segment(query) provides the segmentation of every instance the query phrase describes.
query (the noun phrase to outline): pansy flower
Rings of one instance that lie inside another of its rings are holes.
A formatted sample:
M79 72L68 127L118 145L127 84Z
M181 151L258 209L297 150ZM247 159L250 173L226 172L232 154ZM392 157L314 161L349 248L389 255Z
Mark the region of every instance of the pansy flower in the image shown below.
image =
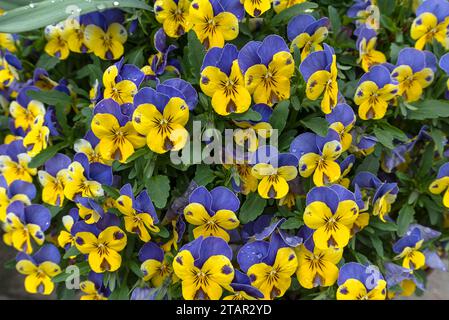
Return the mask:
M440 43L443 47L448 48L448 35L447 31L449 24L449 2L442 0L428 0L423 2L416 10L416 17L411 27L411 35L412 39L416 40L415 48L419 50L423 49L427 43L431 43L434 39Z
M78 210L79 217L84 220L85 224L94 224L104 217L105 211L103 207L96 201L88 197L76 196L74 200L75 200Z
M144 73L135 66L131 64L123 64L123 57L120 61L107 68L103 75L103 81L104 91L103 95L105 99L111 98L112 99L121 105L127 103L133 103L133 98L144 78Z
M300 4L306 2L306 0L273 0L273 8L277 14L278 13L279 13L286 9L298 4Z
M232 292L230 285L234 277L234 268L231 262L232 258L232 251L228 244L221 238L211 237L204 238L200 237L195 240L183 246L173 261L173 268L177 277L181 279L182 287L182 294L185 300L218 300L222 296L223 288Z
M122 113L119 105L113 99L104 99L98 103L94 109L94 116L91 123L91 129L95 136L99 139L98 148L101 155L107 160L117 160L121 162L125 162L134 153L135 149L143 147L145 144L145 137L141 136L136 130L133 125L130 118Z
M255 163L250 173L259 180L258 188L258 192L261 197L267 199L280 199L286 196L289 190L288 182L296 178L298 172L296 167L298 160L292 153L278 153L277 148L262 146L257 151L253 160Z
M80 153L75 155L74 160L68 168L68 174L67 181L64 187L64 194L69 200L73 200L77 196L92 198L103 196L104 192L101 184L112 185L112 171L111 167L98 163L89 164L87 157L83 154Z
M70 34L70 30L69 30L64 22L61 22L55 25L50 25L46 27L44 31L47 42L44 49L47 54L51 56L56 57L61 60L67 59L70 53L69 45L68 40Z
M411 48L404 48L399 53L397 63L397 67L392 71L391 76L393 80L397 81L398 85L398 95L403 96L406 102L413 102L419 100L423 93L423 89L427 88L433 81L434 77L434 73L436 70L436 58L432 53Z
M0 89L3 90L6 88L11 87L15 82L19 80L18 70L22 70L22 65L19 59L14 55L8 52L9 51L4 52L0 50ZM0 40L1 38L1 32L0 34Z
M86 45L92 50L95 55L104 60L115 60L120 58L124 52L124 44L128 37L127 29L121 24L124 16L110 12L102 14L97 12L97 16L93 15L93 23L86 26L84 32Z
M190 30L191 26L188 19L189 15L189 10L191 2L190 0L157 0L154 5L154 9L156 20L163 25L163 30L168 36L173 38L177 38L181 36Z
M338 102L338 95L339 91L338 87L337 78L338 73L334 49L324 43L322 51L317 51L310 54L303 60L300 66L300 71L306 84L306 95L308 99L314 101L323 96L321 103L321 109L325 114L329 114Z
M382 64L386 62L386 58L384 54L380 51L376 50L377 38L377 32L370 28L366 27L361 29L358 35L356 45L359 51L359 56L358 63L360 63L364 71L368 72L371 67L375 65Z
M27 95L28 91L39 91L39 89L35 87L31 86L27 86L20 90L16 100L11 102L9 109L11 115L14 120L14 128L22 128L25 132L29 129L34 122L37 116L41 116L44 117L46 112L44 105L40 102L35 100L31 100Z
M109 226L98 234L84 231L77 233L75 237L75 244L77 249L83 254L88 255L88 261L92 270L97 273L104 273L105 271L112 272L117 270L121 265L122 259L119 253L121 251L125 248L127 241L127 236L118 226Z
M318 249L325 250L330 248L334 248L338 249L343 248L348 244L350 237L350 232L352 225L357 218L359 213L359 209L354 194L340 185L334 185L331 187L315 187L307 194L306 201L306 206L303 218L306 226L314 230L313 239L315 245Z
M61 269L59 265L61 258L59 251L53 244L47 244L42 247L34 254L31 256L23 253L19 253L16 258L16 268L18 272L26 276L24 284L25 289L28 293L35 294L37 293L45 295L50 295L54 289L54 283L52 282L52 278L61 273Z
M251 285L262 292L265 300L270 300L283 296L291 284L291 277L295 272L298 265L298 261L294 250L283 242L279 234L273 234L270 242L264 241L256 241L245 244L238 252L237 260L242 271L246 272L250 279Z
M439 64L440 68L447 74L449 74L449 53L448 53L444 55L440 58ZM448 91L449 93L449 79L447 80L447 84L446 97L448 97L449 96Z
M346 188L349 188L350 184L350 179L347 177L354 165L355 161L355 156L353 155L349 155L349 156L339 163L341 173L340 178L335 182Z
M39 170L38 175L39 181L43 187L42 192L42 202L55 206L60 206L62 207L65 196L64 195L64 188L67 178L68 173L67 169L71 163L70 158L63 154L58 153L50 159L46 161L44 166L44 170Z
M4 33L0 33L0 48L5 49L14 54L17 50L16 43L18 39L18 38L16 34ZM2 9L0 9L0 15L3 15L4 13Z
M328 32L329 19L326 17L316 20L312 15L304 14L300 14L290 20L287 27L287 35L291 43L290 49L293 53L296 46L301 52L301 60L303 60L312 52L323 50L321 43L327 38Z
M240 206L240 202L236 195L230 190L224 187L217 187L209 192L205 187L199 187L192 192L189 198L189 203L184 209L184 216L187 222L198 227L192 230L195 238L204 237L220 237L227 242L231 239L227 230L232 230L238 227L239 223L236 213Z
M437 179L432 182L429 187L429 191L434 194L440 194L444 191L443 201L443 205L449 209L449 162L444 164L440 167L440 168L437 175Z
M178 250L178 244L181 242L186 229L186 225L182 216L183 215L179 215L177 218L171 221L172 229L172 237L165 243L160 247L166 252L170 252L173 245L174 250Z
M342 147L342 152L348 150L352 143L353 138L352 137L351 131L356 121L356 117L352 108L348 104L344 103L338 103L332 112L326 115L326 119L329 124L330 128L334 130L339 134Z
M238 35L239 31L238 18L235 14L235 10L231 11L226 11L220 2L229 2L224 0L193 0L189 10L188 22L192 27L198 38L205 47L207 49L214 47L223 47L226 41L234 40ZM233 2L238 4L238 0Z
M384 267L385 269L385 277L389 291L388 292L388 297L391 298L395 296L397 290L393 290L391 289L399 285L400 287L400 295L406 297L410 296L414 294L417 287L421 290L424 290L424 284L415 277L412 269L405 268L393 263L385 263Z
M40 115L35 118L35 119L30 127L30 131L26 135L23 140L23 144L27 148L27 152L32 158L38 154L43 150L47 149L50 132L50 129L44 125L44 118Z
M227 43L223 48L211 48L207 53L204 59L201 69L201 73L200 86L204 93L212 98L212 106L217 113L225 116L231 113L243 113L249 109L251 102L251 96L245 86L244 79L238 63L238 50L236 46Z
M154 47L157 51L157 53L150 56L148 60L148 65L144 66L141 70L145 75L147 77L151 79L161 75L166 71L172 71L178 75L180 74L181 67L178 60L168 58L169 53L176 49L178 47L172 44L167 45L167 38L166 34L162 28L157 30L154 36Z
M84 21L85 15L83 15L78 18L68 17L64 22L64 26L67 33L65 39L68 44L69 50L76 53L87 53L92 52L88 45L85 38L85 30L86 26Z
M44 232L49 228L51 219L50 211L45 206L34 204L27 206L20 201L14 201L8 206L7 211L6 221L3 226L5 233L3 237L4 242L9 246L13 246L17 250L29 254L33 252L32 239L37 245L42 245L44 241Z
M153 286L157 288L161 286L166 278L170 276L174 272L171 263L167 260L168 254L164 256L164 250L156 244L152 242L146 242L142 247L139 252L138 256L141 263L141 270L143 274L143 281L150 281Z
M360 118L364 120L373 119L377 120L382 119L385 115L390 102L398 94L398 87L392 81L389 70L385 66L377 65L372 67L369 71L363 75L359 81L354 98L354 102L359 106L358 113Z
M19 180L14 181L8 186L4 177L0 175L0 222L5 222L7 213L7 209L9 205L15 201L19 201L24 203L26 205L31 205L31 200L35 199L36 193L36 189L34 184L27 182Z
M296 252L298 259L298 268L296 272L297 278L301 286L308 289L311 289L318 286L326 287L331 286L337 281L339 270L337 266L342 257L343 249L331 248L322 250L316 247L313 241L313 230L303 225L298 235L304 239L304 243L297 248Z
M243 5L245 10L250 16L254 17L258 17L270 9L272 0L240 0L240 1Z
M371 173L367 172L360 172L354 179L353 184L358 186L362 189L371 189L373 192L373 196L371 201L373 206L372 210L372 214L379 217L384 223L388 217L388 214L391 210L391 205L395 202L397 195L399 191L397 183L393 183L383 182L378 178Z
M132 116L133 125L137 132L147 137L147 145L153 152L160 153L165 153L169 151L178 151L184 147L187 141L189 134L185 128L189 118L189 110L191 110L196 106L198 99L196 91L190 84L183 80L179 79L170 79L157 86L155 90L151 88L144 88L139 91L134 99L134 105L136 108Z
M341 170L339 165L336 161L342 153L342 147L339 134L330 128L326 137L322 137L312 133L304 133L295 138L291 144L290 148L290 152L299 158L299 174L303 177L310 177L313 173L313 181L316 186L322 186L327 184L336 182L341 177Z
M397 255L394 259L402 259L402 266L409 269L416 270L422 268L425 264L425 255L419 250L425 240L422 238L420 229L415 228L411 233L398 240L393 246L393 250Z
M386 296L386 282L383 276L378 269L378 268L372 265L366 266L358 263L350 262L341 267L337 283L339 285L336 296L338 300L385 300Z
M96 273L92 271L88 274L88 279L80 283L80 290L82 291L82 295L79 300L97 300L95 301L104 300L108 300L108 296L112 293L107 287L106 288L103 282L103 273Z
M378 13L377 0L355 0L353 5L348 9L347 14L350 18L356 19L355 23L357 27L355 31L356 35L360 29L365 28L369 28L375 30L379 29L379 16L375 14Z
M148 230L154 233L159 233L159 228L155 224L159 223L155 208L146 190L144 190L135 198L130 184L127 184L120 189L120 197L116 200L115 204L118 210L125 216L124 218L126 231L137 234L142 241L147 242L152 238Z
M262 299L264 296L262 292L258 289L251 285L251 281L249 277L245 274L239 270L235 270L234 278L230 286L233 290L232 294L224 297L223 300L253 300Z
M79 214L77 208L72 208L67 215L64 215L61 220L62 220L63 230L61 230L57 238L58 245L62 248L67 249L75 245L75 240L76 228L73 227L79 222Z
M106 160L104 156L101 153L99 149L99 140L90 129L86 134L83 139L78 139L74 144L74 149L76 153L81 153L85 155L88 159L89 163L93 163L96 162L104 164L111 165L113 161L109 160Z
M351 131L353 143L350 147L350 152L358 156L363 157L367 156L373 152L374 152L375 147L378 142L377 138L374 136L364 134L363 129L358 127Z
M17 180L22 180L31 183L33 179L32 176L36 175L37 171L37 168L29 168L28 165L31 160L31 158L28 154L24 153L20 153L11 157L8 155L0 155L0 172L5 179L8 185ZM16 141L21 144L23 141Z
M238 57L238 63L245 79L245 85L247 89L253 96L255 103L263 103L272 106L277 103L290 97L290 80L294 72L294 60L284 39L277 35L269 35L262 42L258 41L249 41L240 51Z

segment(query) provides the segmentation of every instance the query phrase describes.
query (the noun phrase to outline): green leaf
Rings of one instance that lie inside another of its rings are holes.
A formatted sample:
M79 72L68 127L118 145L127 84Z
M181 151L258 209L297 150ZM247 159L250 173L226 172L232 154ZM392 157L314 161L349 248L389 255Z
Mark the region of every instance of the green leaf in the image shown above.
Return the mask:
M205 186L210 183L214 181L216 177L213 170L212 171L208 165L198 165L196 169L194 180L197 184L201 186Z
M71 0L62 0L58 1L50 0L47 0L36 3L30 4L7 11L7 14L0 16L0 32L9 33L18 33L36 29L65 20L68 17L74 15L73 8L84 14L100 10L111 8L136 8L148 10L152 8L142 0L122 0L118 1L104 0L93 0L89 1Z
M42 1L43 0L37 0L33 1L27 0L1 0L0 3L0 8L1 8L6 11L17 8L23 6L29 5L32 1L34 3Z
M68 146L68 142L62 142L55 145L49 147L42 151L34 157L32 159L28 165L28 167L33 168L37 168L41 166L48 160L54 156L58 151Z
M328 122L324 119L322 118L317 117L306 120L302 120L301 123L303 125L307 128L311 130L315 133L321 136L326 136L328 131L329 126Z
M126 161L126 163L130 163L139 158L143 156L148 153L150 153L153 151L150 151L146 146L135 151Z
M15 258L11 259L5 262L3 266L6 269L11 270L16 268L16 263L17 263Z
M307 9L308 10L313 9L318 7L318 4L310 2L305 2L303 3L297 4L289 8L284 10L278 14L277 14L271 19L270 23L272 26L276 26L282 23L284 23L288 21L299 14L305 13Z
M385 222L385 223L380 221L374 220L375 221L370 221L370 226L371 226L377 229L384 231L392 232L396 232L398 229L397 225L391 222Z
M167 176L158 175L156 176L152 176L145 184L149 195L157 208L163 208L166 206L167 200L169 196L170 184L169 180Z
M77 246L73 246L71 247L67 250L63 256L63 259L68 259L68 258L73 256L77 256L81 253L80 252L76 247Z
M436 119L438 118L449 117L449 102L440 100L424 100L413 104L411 104L417 108L417 110L409 110L407 117L410 119L415 120Z
M328 9L329 14L329 18L331 23L333 34L334 37L336 37L341 30L341 22L340 15L336 9L332 6L329 6Z
M376 252L379 257L383 257L384 255L384 251L382 241L378 236L369 234L369 237L374 248Z
M134 260L130 260L128 264L129 267L134 274L139 278L143 278L143 273L140 268L139 264L137 264Z
M287 99L287 101L283 101L278 104L274 109L274 110L270 118L270 122L273 128L273 129L277 129L279 134L282 132L286 125L289 113L289 107L290 103Z
M397 218L398 230L398 234L399 236L403 236L406 232L409 226L413 221L414 219L415 209L410 205L407 204L403 206L399 212L398 219Z
M48 105L55 106L66 106L71 104L71 100L70 96L63 92L55 90L51 90L53 91L28 91L27 94L31 99L37 100Z
M52 279L53 282L55 283L59 283L65 281L68 277L73 275L74 274L70 272L66 272L66 270L63 270L62 272L53 278ZM79 271L79 275L85 275L91 271L91 269L87 261L84 261L76 265L78 267Z
M127 284L123 284L118 288L116 288L109 297L110 300L129 300L129 288L125 285Z
M126 58L126 63L135 65L135 66L139 67L143 67L144 63L145 63L144 52L145 47L141 46L143 47L138 47L136 48L126 55L125 60Z
M200 71L203 61L206 52L204 47L193 30L190 30L187 37L188 39L188 45L187 47L188 51L187 55L188 59L191 69L191 71L196 81L198 81L200 77Z
M118 199L116 198L120 197L120 193L117 189L107 185L102 185L102 187L106 194L114 199Z
M243 204L240 210L239 217L240 222L243 224L253 221L263 213L266 204L266 200L262 198L256 193L251 193Z
M393 144L393 140L407 141L408 139L404 132L403 132L399 129L385 122L380 122L374 129L373 131L376 137L379 141L381 144L390 149L392 149L396 146Z
M88 64L86 65L77 71L76 76L77 79L82 79L88 77L91 84L93 84L94 83L96 79L102 79L103 74L102 70L98 65L94 64Z
M370 172L376 175L378 171L380 166L380 162L378 157L374 154L371 154L367 156L357 168L356 173L358 173L364 171Z
M444 152L444 148L446 143L446 135L440 130L433 128L432 129L430 133L430 134L435 144L437 150L440 155L442 156Z
M48 71L54 68L61 60L60 60L56 57L51 56L45 53L42 53L39 59L36 64L36 68L40 68L44 69Z
M303 221L298 217L290 217L292 218L288 218L280 227L282 229L286 230L297 229L303 225L304 225Z
M241 114L235 113L234 113L230 115L229 116L230 119L240 121L260 121L262 118L261 114L257 112L252 109L247 109L249 110L244 113L239 113Z

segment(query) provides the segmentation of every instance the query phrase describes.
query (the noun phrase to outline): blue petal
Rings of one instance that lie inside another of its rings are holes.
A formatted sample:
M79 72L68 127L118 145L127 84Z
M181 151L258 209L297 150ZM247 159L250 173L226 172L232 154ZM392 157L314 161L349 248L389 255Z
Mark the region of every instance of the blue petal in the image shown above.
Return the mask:
M262 42L256 41L250 41L241 49L238 56L238 60L239 66L243 74L245 74L247 70L248 69L252 66L261 63L261 59L258 54L258 50L262 44Z
M426 57L423 51L418 50L413 48L404 48L399 52L397 64L398 66L403 65L407 65L411 67L414 73L415 73L422 70L426 65Z
M205 262L212 256L217 255L223 255L227 257L232 262L232 254L233 256L232 250L226 242L226 241L221 238L215 237L208 237L203 240L200 248L198 260L195 261L195 266L202 267Z
M16 180L12 182L7 190L8 190L8 194L9 198L11 198L16 195L19 194L23 194L27 196L30 200L34 199L36 195L36 188L34 184L19 180Z
M290 20L287 26L287 35L289 40L292 41L299 35L305 32L306 28L310 25L316 21L316 20L313 16L306 14L300 14Z
M177 89L182 94L179 97L183 98L189 107L189 110L193 110L196 106L198 103L198 95L196 91L190 83L184 80L176 78L175 78L164 81L163 85L171 87Z
M45 171L47 172L54 177L56 177L57 173L61 170L63 169L67 169L68 167L71 163L71 159L67 156L63 154L59 153L58 153L50 159L45 162Z
M61 258L61 257L58 249L52 244L44 244L33 256L34 260L39 264L44 263L42 262L49 261L59 265Z
M257 53L261 60L261 62L267 66L271 62L273 57L276 53L284 51L286 52L290 52L288 47L283 38L277 35L268 35L263 41L262 45L258 48Z
M150 259L155 260L162 262L164 258L164 251L156 244L152 242L148 242L143 245L138 254L139 259L142 263L143 262Z
M319 150L316 144L316 139L317 135L313 133L303 133L295 138L292 142L290 146L290 152L296 156L299 160L304 154L310 153L313 153L318 154Z
M230 211L237 212L240 206L240 201L234 192L225 187L219 186L210 191L210 195L212 196L212 201L211 208L215 213L219 210L225 209Z
M409 235L405 236L397 241L393 246L393 250L396 254L400 254L407 247L414 248L417 242L418 242L422 239L420 230L416 227Z
M212 195L205 187L201 186L197 188L191 193L191 194L189 198L189 203L199 203L203 205L206 209L206 210L210 211L212 206Z
M26 207L25 208L25 220L27 224L35 224L39 226L40 226L42 232L46 231L50 225L51 219L51 214L49 210L50 209L48 209L42 205L34 204L31 205Z
M253 241L255 242L248 243L242 246L239 251L237 255L237 261L239 265L241 270L246 273L251 266L255 264L259 263L267 256L270 244L265 241Z
M306 205L308 205L312 203L317 201L325 203L330 209L333 213L335 213L338 207L339 203L339 199L338 195L335 191L328 187L313 187L309 192L306 197Z

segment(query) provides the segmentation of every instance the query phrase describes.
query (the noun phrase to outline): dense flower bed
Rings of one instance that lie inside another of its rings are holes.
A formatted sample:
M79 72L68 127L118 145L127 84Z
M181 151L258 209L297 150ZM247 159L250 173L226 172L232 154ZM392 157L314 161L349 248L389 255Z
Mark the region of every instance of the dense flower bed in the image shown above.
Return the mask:
M3 8L0 24L0 98L2 114L0 120L0 219L4 243L17 253L16 259L4 265L24 275L24 289L31 294L57 294L57 298L110 299L386 299L423 293L427 276L434 269L447 270L443 259L449 250L449 169L447 139L449 132L449 53L449 2L445 0L357 0L353 1L245 0L67 1L63 0L17 1Z

